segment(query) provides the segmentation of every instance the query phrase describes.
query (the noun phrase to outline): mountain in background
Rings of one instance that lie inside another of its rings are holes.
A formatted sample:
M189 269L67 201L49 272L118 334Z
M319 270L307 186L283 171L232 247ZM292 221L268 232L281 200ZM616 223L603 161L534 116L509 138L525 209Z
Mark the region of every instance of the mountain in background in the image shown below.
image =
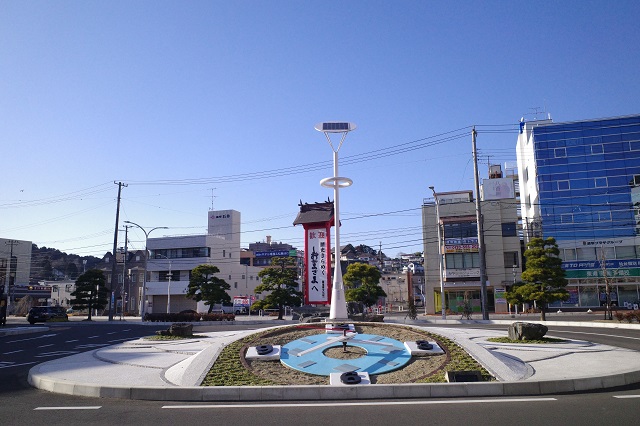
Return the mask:
M30 283L45 280L58 280L69 279L74 280L85 271L94 268L102 259L92 256L83 256L65 253L53 248L43 247L39 248L36 244L32 244Z

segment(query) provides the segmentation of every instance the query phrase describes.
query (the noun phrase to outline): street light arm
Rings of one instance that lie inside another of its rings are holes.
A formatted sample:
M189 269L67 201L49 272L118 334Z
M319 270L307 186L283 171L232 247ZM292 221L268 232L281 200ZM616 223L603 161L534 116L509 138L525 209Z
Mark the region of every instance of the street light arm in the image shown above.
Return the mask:
M145 235L145 262L143 279L142 292L140 304L140 315L144 320L146 297L146 287L147 283L146 278L148 270L148 259L149 255L148 246L148 237L151 232L157 229L170 229L167 227L156 227L147 232L142 226L138 224L131 221L124 221L124 223L130 224L135 226L142 230Z

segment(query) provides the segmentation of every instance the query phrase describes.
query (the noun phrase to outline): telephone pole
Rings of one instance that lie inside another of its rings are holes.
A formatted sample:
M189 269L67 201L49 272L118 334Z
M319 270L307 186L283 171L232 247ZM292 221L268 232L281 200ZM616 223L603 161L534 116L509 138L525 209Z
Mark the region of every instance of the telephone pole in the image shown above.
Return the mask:
M121 182L113 182L118 185L117 207L116 212L114 238L112 256L111 281L109 299L108 321L113 321L114 307L114 292L117 287L118 283L117 276L117 263L116 259L117 251L118 231L119 223L119 215L121 195L121 191L123 187L129 186Z
M481 300L482 316L483 320L488 320L489 318L487 307L487 283L485 257L485 250L483 224L483 220L481 211L481 207L479 187L478 162L476 144L476 139L477 133L474 126L472 130L472 147L474 166L475 191L476 195L475 199L478 236L479 261L480 267Z
M13 255L13 249L14 245L19 245L21 241L13 240L8 240L10 241L5 241L5 245L10 245L10 256L8 266L8 278L6 281L5 291L7 295L7 304L6 308L8 313L12 302L11 298L13 293L15 283L15 279L17 268L17 259L14 268Z

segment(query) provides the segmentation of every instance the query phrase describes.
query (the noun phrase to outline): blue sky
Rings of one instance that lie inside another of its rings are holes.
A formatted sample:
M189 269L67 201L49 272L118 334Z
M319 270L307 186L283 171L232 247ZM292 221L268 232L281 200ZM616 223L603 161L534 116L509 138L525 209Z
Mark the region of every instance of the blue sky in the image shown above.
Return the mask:
M25 240L77 254L101 256L112 249L118 180L128 185L122 192L121 217L146 227L167 226L170 230L153 232L152 236L205 233L208 208L238 210L242 213L243 247L267 237L303 248L303 229L292 226L300 201L313 202L334 198L331 190L319 186L320 179L333 175L330 146L313 125L322 121L343 120L358 124L340 150L340 175L353 179L353 186L341 192L342 243L366 244L393 256L422 250L420 207L432 184L438 192L474 189L470 126L477 126L481 178L487 176L487 162L502 164L515 160L516 126L521 117L534 120L536 111L546 111L558 122L640 113L639 2L629 1L247 1L5 1L0 2L0 138L1 142L0 237ZM144 248L142 232L131 229L129 248Z

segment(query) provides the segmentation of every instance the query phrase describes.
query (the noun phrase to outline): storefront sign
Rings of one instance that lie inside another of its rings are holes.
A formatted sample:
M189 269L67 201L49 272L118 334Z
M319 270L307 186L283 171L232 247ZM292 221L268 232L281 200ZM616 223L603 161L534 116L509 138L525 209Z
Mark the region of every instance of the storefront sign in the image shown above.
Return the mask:
M290 250L272 250L274 251L261 252L257 252L255 253L255 257L288 257L291 255Z
M447 279L455 278L472 277L480 277L480 268L471 268L469 269L448 269L444 270L444 278Z
M605 275L605 270L601 269L594 270L565 270L565 278L603 278ZM640 268L619 268L617 269L606 269L606 276L610 278L621 277L640 277Z
M565 270L594 269L602 269L601 261L597 260L592 260L590 261L578 261L562 262L562 268ZM640 268L640 259L612 259L610 260L606 260L605 265L606 269L627 268Z

